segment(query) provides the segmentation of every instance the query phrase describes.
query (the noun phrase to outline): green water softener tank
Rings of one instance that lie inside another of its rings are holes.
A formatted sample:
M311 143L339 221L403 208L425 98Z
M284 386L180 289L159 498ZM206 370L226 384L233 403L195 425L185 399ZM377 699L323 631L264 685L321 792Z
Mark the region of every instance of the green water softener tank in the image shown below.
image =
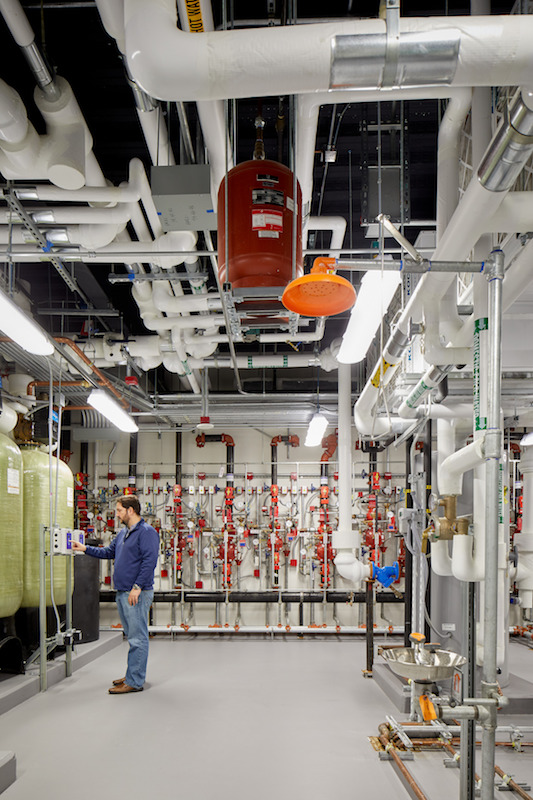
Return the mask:
M24 588L21 606L25 608L39 606L39 542L41 525L48 527L50 523L50 512L49 505L50 489L49 476L50 472L49 453L42 445L22 445L23 481L23 503L24 507L23 520L23 572ZM74 516L74 483L72 471L65 463L54 456L52 460L52 492L54 499L56 492L56 474L59 469L57 487L57 527L73 528ZM67 561L72 561L71 556L53 556L53 577L54 597L56 605L66 604L66 573ZM46 605L52 605L50 587L50 558L46 557ZM45 543L45 549L49 552L50 543L48 534Z
M23 594L23 530L22 525L23 507L22 458L20 448L4 434L0 433L0 504L1 509L0 524L0 617L11 616L20 608Z

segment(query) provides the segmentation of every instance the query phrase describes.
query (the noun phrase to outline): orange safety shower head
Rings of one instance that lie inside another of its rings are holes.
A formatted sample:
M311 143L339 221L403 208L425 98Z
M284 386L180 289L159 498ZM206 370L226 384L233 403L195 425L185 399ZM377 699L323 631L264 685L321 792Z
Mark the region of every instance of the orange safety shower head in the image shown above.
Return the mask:
M310 273L294 280L287 285L282 296L282 303L290 311L297 313L302 316L326 317L341 313L351 308L355 304L356 293L351 283L344 278L334 274L335 258L318 257L315 260Z

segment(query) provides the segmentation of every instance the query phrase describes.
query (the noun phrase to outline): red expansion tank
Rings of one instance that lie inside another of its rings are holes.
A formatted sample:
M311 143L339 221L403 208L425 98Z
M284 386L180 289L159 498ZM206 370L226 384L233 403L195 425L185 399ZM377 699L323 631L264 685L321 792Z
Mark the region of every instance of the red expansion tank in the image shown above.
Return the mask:
M297 182L296 275L292 274L293 215L294 207L293 193L294 185L293 173L281 163L267 160L251 160L237 165L227 174L228 188L228 269L226 270L225 192L226 178L221 183L218 195L218 247L219 277L222 283L230 282L233 288L272 286L285 286L295 277L303 275L301 190Z

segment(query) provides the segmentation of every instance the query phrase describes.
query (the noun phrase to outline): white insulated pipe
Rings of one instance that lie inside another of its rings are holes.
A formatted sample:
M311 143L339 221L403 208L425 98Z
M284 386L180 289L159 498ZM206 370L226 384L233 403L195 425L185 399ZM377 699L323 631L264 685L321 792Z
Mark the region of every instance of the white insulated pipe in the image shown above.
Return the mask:
M452 576L453 572L452 567L452 559L449 550L449 540L435 540L431 542L431 568L434 573L440 576L447 577Z
M306 366L316 366L317 362L317 357L311 354L302 354L298 353L280 354L273 353L271 354L252 354L248 356L236 356L236 362L238 369L286 368ZM223 357L213 357L203 360L189 359L191 365L195 368L209 367L218 368L230 368L234 360Z
M154 281L152 288L152 298L156 309L167 314L178 314L183 313L187 314L214 310L218 310L222 308L222 300L218 294L208 293L201 295L184 295L176 296L172 291L171 286L168 281Z
M160 332L175 330L177 331L201 328L210 328L214 326L222 327L225 323L223 315L200 315L170 316L164 317L159 314L154 317L150 312L140 313L144 323L148 330Z
M0 5L0 11L15 41L19 47L29 47L34 41L34 33L18 0L1 0Z
M456 91L449 101L439 128L438 139L437 162L437 243L439 242L459 202L461 136L464 124L472 103L472 89L467 88Z
M323 231L331 231L331 236L330 247L332 251L339 250L342 248L347 225L346 218L339 216L330 216L318 217L309 217L305 233L306 248L309 232L310 230Z
M175 0L125 0L125 49L130 72L143 90L153 97L164 100L198 101L245 97L312 93L332 89L332 46L335 37L355 37L352 50L362 49L364 36L386 36L386 22L380 19L325 24L211 32L188 34L177 28ZM533 23L527 16L401 18L399 39L402 46L402 34L415 34L429 52L439 39L457 39L457 54L450 68L450 85L458 86L528 85L533 67L531 47ZM383 59L366 57L358 89L373 89L382 83ZM423 81L425 66L421 58L418 84ZM356 84L357 58L352 85ZM419 97L425 97L422 85Z
M484 228L487 233L525 233L531 228L533 216L533 192L509 192L496 212L491 218L485 221Z
M455 452L455 426L451 420L439 419L437 422L437 485L439 494L443 494L441 487L441 478L440 476L442 463ZM432 571L441 576L452 576L452 561L450 553L448 540L437 540L431 542L431 567Z
M124 53L125 46L124 37L124 4L123 0L94 0L103 25L108 35L117 41L117 45L121 53Z
M420 99L421 95L420 89L405 88L401 89L379 90L357 91L351 90L323 92L301 95L298 100L295 158L295 169L301 187L304 216L308 213L312 195L313 179L313 169L315 158L316 136L319 114L321 106L337 103L342 104L347 103L354 104L358 103ZM426 87L423 93L423 99L448 99L464 93L464 89L454 89L448 86Z
M342 550L334 559L334 563L338 573L342 578L353 584L359 584L362 580L372 578L372 563L366 564L356 559L354 554L346 550Z
M440 464L439 475L439 492L443 495L458 495L462 494L462 478L464 473L474 468L484 462L485 458L484 449L484 437L480 437L468 445L450 455Z
M352 446L351 423L351 364L339 364L338 371L338 470L339 512L338 529L333 531L332 538L332 546L338 550L347 550L353 553L357 544L352 528Z
M20 199L59 202L71 201L93 203L105 203L111 205L134 202L139 200L143 194L143 190L148 183L146 177L143 164L137 157L130 161L129 168L129 180L118 186L99 185L85 186L76 190L64 189L56 186L43 184L36 184L24 189L18 188L15 193ZM142 181L143 174L147 184Z
M265 333L259 334L259 343L270 343L296 341L299 342L314 342L322 340L325 332L325 317L318 317L316 323L315 330L308 332L297 331L295 334L285 333Z
M211 179L211 191L214 207L216 206L219 187L225 175L233 166L233 157L226 124L224 106L222 99L211 101L197 101L197 110L203 137L209 156ZM210 0L200 0L195 4L194 25L194 30L191 29L191 22L185 0L178 0L178 8L181 27L185 33L196 35L215 31L211 4Z
M136 262L149 260L155 265L164 269L169 269L183 263L196 262L198 257L183 255L183 251L188 252L188 248L177 245L185 237L194 239L194 233L189 231L171 231L150 242L127 241L123 242L113 242L106 246L100 248L96 251L84 253L83 261L94 263L108 263L113 262L130 264ZM42 251L32 245L22 245L17 250L17 260L25 262L39 260L43 257ZM173 252L173 255L159 255L159 252ZM150 255L146 255L147 251Z
M6 143L16 145L23 141L28 131L29 124L26 109L22 100L16 90L0 79L0 140Z

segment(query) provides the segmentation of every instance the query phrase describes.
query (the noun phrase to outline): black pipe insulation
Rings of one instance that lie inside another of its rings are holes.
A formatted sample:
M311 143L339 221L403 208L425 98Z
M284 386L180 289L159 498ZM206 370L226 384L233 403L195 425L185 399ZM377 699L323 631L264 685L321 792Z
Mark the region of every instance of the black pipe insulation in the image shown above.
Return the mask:
M135 488L137 479L137 466L138 444L138 434L133 432L130 436L129 458L128 477L128 486L131 488Z
M278 475L277 468L277 445L271 443L271 485L277 485L277 479Z
M365 596L366 612L366 634L365 638L366 644L366 668L365 673L371 676L373 671L374 655L374 587L373 581L369 580L366 584L364 596Z
M182 486L182 432L177 430L176 435L176 459L175 482L176 484Z
M80 472L84 474L88 474L88 442L80 442Z
M320 591L311 592L285 591L280 592L274 591L232 591L227 594L224 590L213 591L209 590L203 591L187 590L183 592L177 591L154 591L154 602L170 603L183 601L187 603L218 603L227 601L233 603L275 603L280 601L284 603L324 603L324 593ZM326 603L364 603L366 599L366 592L333 591L326 592ZM377 603L402 603L404 599L391 592L378 592L374 595ZM101 590L100 595L100 602L113 602L115 598L115 590Z
M374 616L374 586L373 581L367 581L365 588L366 618L366 674L372 675L374 656L374 630L373 626ZM379 533L379 523L378 492L373 489L373 473L377 471L377 450L373 446L369 451L369 491L374 494L375 498L374 519L374 546L377 552Z
M234 445L227 444L226 449L226 486L234 486Z

